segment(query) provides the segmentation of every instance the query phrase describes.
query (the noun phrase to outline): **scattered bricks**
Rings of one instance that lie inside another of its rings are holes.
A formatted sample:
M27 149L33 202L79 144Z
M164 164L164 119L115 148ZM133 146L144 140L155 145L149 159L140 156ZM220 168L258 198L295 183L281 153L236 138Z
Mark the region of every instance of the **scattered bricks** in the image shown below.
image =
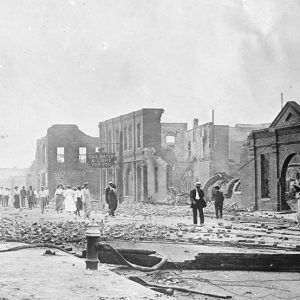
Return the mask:
M256 241L252 240L247 239L246 242L247 243L256 243L254 242Z
M225 229L232 229L232 225L227 225L226 224Z
M223 222L219 222L218 225L219 226L223 226L224 225Z
M256 237L255 235L243 235L242 237L249 239L252 239Z

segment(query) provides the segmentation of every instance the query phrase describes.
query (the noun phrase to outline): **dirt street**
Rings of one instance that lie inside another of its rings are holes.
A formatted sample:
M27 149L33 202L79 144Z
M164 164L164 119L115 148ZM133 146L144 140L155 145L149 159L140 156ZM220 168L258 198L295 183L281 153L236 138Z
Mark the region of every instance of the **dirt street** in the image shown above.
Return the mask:
M204 227L193 227L191 213L189 206L144 205L127 203L119 206L116 217L109 217L105 210L92 214L92 218L98 223L101 231L100 242L110 243L114 248L141 249L154 250L159 254L166 256L168 260L176 262L191 259L198 253L213 252L263 252L283 253L287 251L297 253L300 244L299 229L293 225L293 215L283 215L274 213L258 212L233 212L225 214L222 220L214 218L212 209L208 206ZM216 271L206 271L160 270L149 273L141 273L123 266L111 266L115 272L122 275L137 275L149 282L167 285L174 285L231 296L235 299L273 299L278 298L285 299L300 298L300 291L297 284L300 279L299 273ZM38 208L18 210L10 208L0 210L0 243L5 243L6 247L14 246L16 242L28 243L45 242L69 248L71 252L80 254L85 247L85 238L84 234L89 220L70 214L65 213L57 215L49 206L42 216ZM175 296L179 299L206 299L206 297L175 292Z

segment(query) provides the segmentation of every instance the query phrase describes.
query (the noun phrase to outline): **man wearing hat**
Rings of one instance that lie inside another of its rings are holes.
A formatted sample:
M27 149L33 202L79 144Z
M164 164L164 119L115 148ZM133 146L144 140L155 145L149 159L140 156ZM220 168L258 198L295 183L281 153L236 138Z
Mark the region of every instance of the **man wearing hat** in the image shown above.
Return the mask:
M107 204L108 206L109 204L109 199L108 201L109 195L109 194L111 187L112 181L109 181L108 184L107 188L105 190L105 200ZM109 215L111 215L110 210L109 211Z
M191 207L193 210L193 222L195 226L197 223L197 211L199 212L200 222L200 226L203 226L204 224L204 219L203 208L206 207L206 203L204 199L204 193L202 189L201 188L201 184L200 182L196 182L195 184L195 188L194 189L190 191Z
M220 190L220 186L218 185L217 184L214 188L212 195L212 199L213 199L215 206L215 211L217 220L219 217L219 212L220 214L220 218L222 219L223 206L224 198L223 194Z
M41 186L41 191L39 192L39 196L41 208L41 212L43 215L44 211L47 201L47 192L45 191L43 186Z

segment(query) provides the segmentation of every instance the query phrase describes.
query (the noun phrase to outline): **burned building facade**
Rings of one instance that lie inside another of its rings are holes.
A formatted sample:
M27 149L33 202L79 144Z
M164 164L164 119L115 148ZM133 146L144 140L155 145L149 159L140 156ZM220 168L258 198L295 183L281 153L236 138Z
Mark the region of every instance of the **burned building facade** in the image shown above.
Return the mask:
M113 152L117 154L118 161L113 167L101 169L101 184L102 200L104 196L104 191L110 180L117 183L119 195L122 199L132 199L136 201L159 201L165 199L168 189L172 188L178 192L188 192L193 188L195 181L200 180L203 184L209 182L218 173L226 174L230 180L231 176L239 177L241 164L240 157L242 146L246 141L249 133L253 129L265 127L265 124L258 125L240 124L233 127L226 125L217 125L210 122L199 126L198 119L194 119L193 128L188 131L186 123L161 123L161 117L164 109L142 109L134 112L104 121L99 123L100 148L106 152Z
M253 129L266 127L266 124L260 124L256 125L248 124L238 124L233 127L226 125L217 125L212 122L199 125L198 123L198 119L194 119L193 124L193 128L186 132L187 151L185 156L186 162L186 170L183 174L181 179L182 185L181 189L188 192L193 186L196 181L201 181L203 185L210 184L212 178L217 174L224 174L223 179L227 179L228 183L233 178L240 176L240 170L241 164L240 157L243 145L246 141L248 135Z
M173 185L173 180L176 180L173 175L173 168L181 152L178 148L184 138L184 131L186 131L186 124L178 123L165 124L161 123L161 117L164 109L143 109L114 118L99 123L100 148L106 152L115 152L118 158L118 162L115 166L101 170L101 190L103 195L105 188L110 180L116 182L119 192L119 196L125 199L132 199L135 201L148 201L161 199L165 199L167 187Z
M280 211L290 208L287 204L288 198L292 184L299 185L300 171L300 105L290 100L282 109L275 119L268 128L260 130L254 130L250 135L242 154L242 159L243 167L241 177L242 201L243 206L253 207L257 209Z
M82 185L85 181L89 182L91 193L97 197L99 194L99 170L91 167L87 164L86 157L87 153L93 153L98 150L99 142L99 138L89 136L80 131L76 125L52 125L47 131L47 135L37 141L36 146L35 160L32 165L28 170L26 178L27 186L32 185L36 190L40 190L40 186L48 186L50 194L52 197L58 184L74 186Z

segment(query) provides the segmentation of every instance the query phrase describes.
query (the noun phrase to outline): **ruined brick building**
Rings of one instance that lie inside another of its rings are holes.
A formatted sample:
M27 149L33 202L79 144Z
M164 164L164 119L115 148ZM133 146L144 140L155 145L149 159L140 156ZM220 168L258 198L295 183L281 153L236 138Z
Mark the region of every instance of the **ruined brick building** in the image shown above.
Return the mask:
M95 195L99 195L99 170L91 168L86 162L86 153L93 153L98 150L99 138L89 136L80 131L76 125L52 125L47 131L47 135L37 141L36 146L35 160L28 170L26 178L27 186L32 185L36 190L40 190L40 186L48 186L51 197L53 195L56 187L60 183L73 186L82 185L85 181L89 182L91 193Z
M171 186L175 180L172 176L173 165L178 159L182 152L180 148L182 143L186 129L186 124L179 123L165 124L160 122L163 109L143 109L114 118L99 123L100 148L104 149L107 152L116 152L118 155L118 164L110 168L101 170L101 187L102 193L110 180L116 182L121 197L127 199L132 199L138 201L145 201L165 198L167 186Z
M287 197L290 190L290 183L297 182L299 185L300 173L300 105L290 100L282 109L268 128L253 131L248 138L247 145L244 147L242 155L242 162L244 166L241 173L242 205L258 209L277 210L284 210L288 208L287 201Z
M248 134L254 129L267 127L267 124L260 124L256 125L248 124L238 124L233 127L226 125L217 125L212 122L200 125L198 125L198 119L194 119L193 128L187 131L187 146L186 161L190 163L181 179L182 187L183 190L187 191L191 189L196 181L200 181L204 184L206 182L217 173L225 173L228 175L239 178L241 165L240 156L243 144L246 142Z
M99 138L88 136L79 130L76 125L53 125L47 131L47 135L37 141L35 160L27 173L27 186L32 185L38 190L43 186L47 185L52 196L58 183L66 185L76 186L86 181L90 183L91 192L104 202L104 192L110 180L116 183L118 188L119 199L131 199L137 201L164 201L169 188L183 192L189 192L197 179L203 183L208 182L215 174L220 172L239 177L241 164L240 157L242 146L251 130L264 127L266 125L248 125L239 124L233 127L226 125L217 125L212 122L199 125L198 119L194 119L193 128L188 130L187 123L162 123L161 119L164 109L143 109L139 110L98 123ZM116 153L117 163L111 167L102 169L92 168L86 163L86 154L93 153L100 147L100 151Z
M187 123L161 123L162 109L143 109L101 122L99 124L100 147L107 152L118 152L118 164L108 169L103 169L101 173L101 188L102 194L110 179L117 183L121 197L138 201L161 200L165 199L168 188L173 187L178 191L188 192L193 186L196 180L205 182L217 172L233 173L240 168L240 153L249 133L252 129L263 127L265 125L237 125L233 127L226 125L216 125L211 122L203 125L198 125L198 119L194 119L193 129L187 130Z

